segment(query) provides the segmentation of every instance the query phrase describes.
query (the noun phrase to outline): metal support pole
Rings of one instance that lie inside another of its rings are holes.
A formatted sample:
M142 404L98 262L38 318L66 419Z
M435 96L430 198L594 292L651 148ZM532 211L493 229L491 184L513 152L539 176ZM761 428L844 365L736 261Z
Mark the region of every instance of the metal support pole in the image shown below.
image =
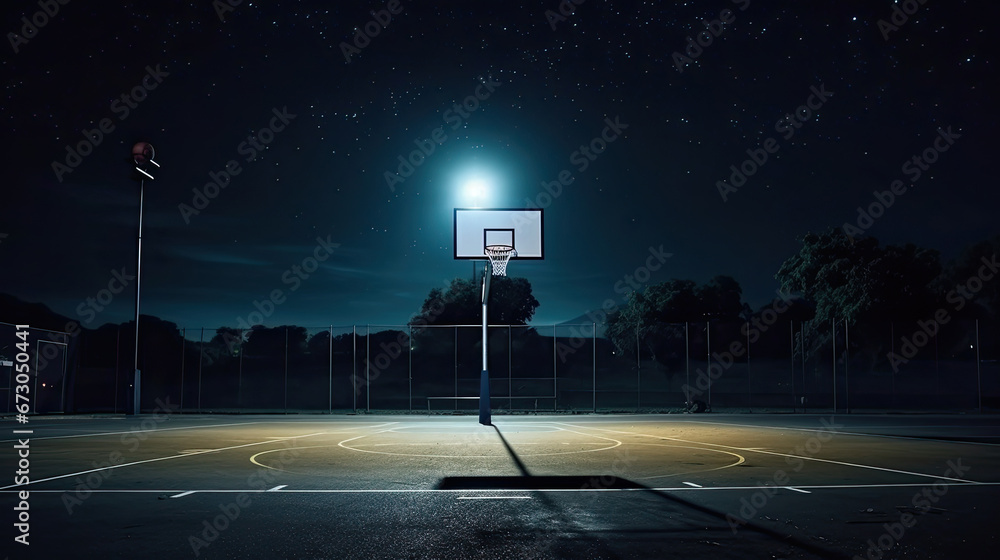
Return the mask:
M140 179L139 208L137 255L136 291L135 298L135 337L134 360L134 376L137 383L139 378L139 328L140 306L141 261L142 229L142 224L144 196L144 179ZM130 414L139 414L140 408L140 391L137 384L134 391L133 408Z
M592 377L593 389L593 412L597 413L596 398L596 321L591 324L593 328L592 333L592 371L593 379Z
M512 346L511 325L508 325L508 412L512 410Z
M488 316L489 278L486 276L492 273L489 265L487 265L484 272L482 303L482 368L480 381L479 415L479 423L483 425L491 425L490 385L488 367Z

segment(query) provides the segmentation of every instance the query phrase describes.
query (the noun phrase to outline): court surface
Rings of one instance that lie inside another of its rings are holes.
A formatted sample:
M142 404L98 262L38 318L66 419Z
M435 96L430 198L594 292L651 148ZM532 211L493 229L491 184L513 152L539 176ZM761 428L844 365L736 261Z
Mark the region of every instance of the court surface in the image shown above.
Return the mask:
M0 497L5 554L10 558L326 558L570 558L574 559L719 558L979 558L998 546L996 526L1000 496L1000 418L990 416L650 415L493 416L494 426L480 426L475 416L195 416L162 414L123 418L32 417L26 426L3 419ZM29 438L30 485L13 487L17 469L18 438ZM27 489L29 547L16 542L18 510Z

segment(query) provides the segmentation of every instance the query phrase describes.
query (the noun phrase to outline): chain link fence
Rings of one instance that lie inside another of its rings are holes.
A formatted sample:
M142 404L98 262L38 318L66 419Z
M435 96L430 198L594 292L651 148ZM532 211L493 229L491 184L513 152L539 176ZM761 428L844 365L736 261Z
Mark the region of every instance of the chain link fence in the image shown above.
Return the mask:
M577 412L680 412L694 405L718 412L989 412L1000 408L1000 324L954 320L947 324L899 323L848 325L843 322L708 322L646 325L610 340L600 325L490 326L488 343L492 407L497 412L554 411ZM219 413L376 412L403 411L443 413L477 411L483 336L480 325L358 325L309 328L301 327L192 329L144 318L140 327L141 411L151 411L165 402L185 412ZM120 413L130 409L134 323L69 333L32 329L30 350L38 388L35 403L37 413ZM11 365L14 325L0 323L0 395L11 412Z

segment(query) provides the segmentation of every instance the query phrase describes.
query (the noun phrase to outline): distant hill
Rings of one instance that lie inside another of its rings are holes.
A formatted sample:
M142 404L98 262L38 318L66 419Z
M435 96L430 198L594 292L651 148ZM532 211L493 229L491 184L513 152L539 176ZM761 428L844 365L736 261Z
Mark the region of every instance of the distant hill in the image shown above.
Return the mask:
M74 321L74 319L58 314L42 303L27 302L9 294L0 294L0 322L15 324L27 324L35 328L65 332L67 323Z

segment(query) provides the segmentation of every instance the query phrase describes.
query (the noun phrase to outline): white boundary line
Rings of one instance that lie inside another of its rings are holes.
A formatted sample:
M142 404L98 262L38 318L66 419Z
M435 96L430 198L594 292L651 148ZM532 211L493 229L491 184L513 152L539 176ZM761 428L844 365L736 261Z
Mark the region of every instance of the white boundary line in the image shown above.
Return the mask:
M33 437L31 441L58 439L65 439L89 437L95 437L111 435L120 435L138 433L171 431L180 430L210 428L226 427L259 424L281 424L304 423L323 423L318 421L314 422L290 422L270 420L255 421L238 423L192 426L182 426L162 428L154 428L146 430L131 430L116 432L102 432L98 433L37 437ZM376 429L383 426L394 424L397 422L385 422L387 423L378 424L371 426L361 426L361 428L370 429ZM15 442L19 440L13 439L7 440L0 440L0 443Z
M181 492L187 492L203 494L250 493L295 494L430 494L439 493L443 494L484 492L497 493L519 492L544 493L603 493L652 491L663 492L698 491L751 491L761 490L761 485L747 486L694 487L685 486L638 488L583 488L561 489L440 489L431 488L425 489L283 489L279 490L261 489L202 489L192 490L170 489L93 489L92 493L123 494L139 494L152 493L167 494ZM899 483L893 484L800 485L786 489L795 490L883 489L890 488L926 488L928 483ZM981 491L983 487L1000 486L1000 482L958 483L942 483L937 484L950 487L975 487ZM58 494L75 491L73 489L31 489L30 493L41 493ZM23 489L13 489L1 489L0 494L15 494Z
M966 479L960 479L938 475L934 475L868 465L811 457L768 451L703 442L698 442L665 436L644 434L599 428L590 428L592 429L607 432L681 442L700 445L707 445L740 451L813 461L852 467L869 469L928 478L936 480L948 480L970 484L980 484L979 482ZM582 428L576 425L566 423L567 425Z
M943 439L931 437L873 434L858 432L836 431L823 428L807 428L803 427L751 425L723 422L688 420L678 420L682 422L703 425L725 425L757 429L788 430L812 432L822 431L833 434L894 439L902 439L971 445L1000 446L1000 443L977 442ZM861 429L879 429L900 427L901 428L968 428L968 426L874 426L870 427L860 426L845 426L846 428ZM977 428L996 429L996 426L972 426ZM982 436L986 437L1000 437L1000 436Z
M108 466L72 473L45 478L31 481L27 484L23 485L11 485L0 487L0 491L4 491L8 489L17 487L26 489L29 486L45 482L102 471L148 463L180 458L197 456L202 454L213 453L252 446L276 443L282 440L269 439L265 441L239 445L228 447L194 452L190 453L155 458ZM297 436L290 436L283 439L296 439L326 434L324 432Z

